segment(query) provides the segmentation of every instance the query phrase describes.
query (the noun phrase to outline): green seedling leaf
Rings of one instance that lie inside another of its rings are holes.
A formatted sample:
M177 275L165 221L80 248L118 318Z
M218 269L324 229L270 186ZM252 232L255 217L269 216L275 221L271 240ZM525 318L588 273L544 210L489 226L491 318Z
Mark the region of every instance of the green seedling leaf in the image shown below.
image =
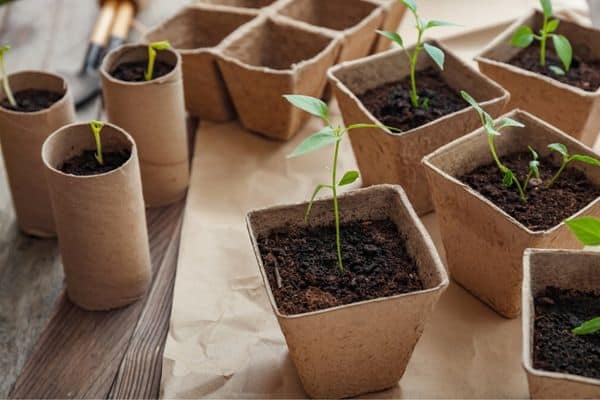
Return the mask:
M401 46L403 49L404 47L402 37L396 32L383 31L377 30L377 33L385 37Z
M555 31L558 27L560 22L558 19L553 19L547 22L549 23L546 26L546 31L547 33L551 33Z
M553 15L553 11L552 4L551 0L540 0L541 5L543 12L545 18L549 18Z
M480 115L484 114L484 111L473 97L465 91L461 91L461 95L465 101L471 105Z
M540 165L539 160L539 156L537 152L530 146L528 146L529 149L532 154L533 159L529 164L530 170L534 175L537 179L540 179L539 165Z
M104 126L105 125L101 122L93 120L89 124L93 134L96 146L97 152L96 150L95 158L100 165L104 165L101 138L101 132Z
M11 89L9 84L8 75L6 72L4 64L4 58L5 54L12 48L8 45L0 46L0 79L2 79L3 90L9 102L13 107L17 107L17 104L15 100Z
M443 51L437 47L426 43L424 45L424 49L433 60L438 66L442 71L444 67L445 55Z
M292 153L287 156L287 158L292 158L300 156L317 150L321 148L334 143L340 140L340 136L336 135L336 130L329 126L328 126L313 134L300 143L300 144Z
M585 163L591 165L596 166L600 166L600 160L597 159L589 156L581 155L576 154L572 156L569 158L573 161L577 161Z
M156 60L157 51L165 50L171 47L169 41L163 41L153 42L148 45L148 65L144 77L147 82L153 79L154 74L155 58Z
M427 22L424 26L425 29L429 29L434 27L453 26L459 26L457 25L449 22L434 20L430 20L432 21L425 21Z
M315 189L313 193L309 202L309 204L305 213L305 223L307 222L311 212L313 206L314 200L315 202L316 197L321 190L326 188L331 189L333 188L329 185L319 184Z
M358 171L353 170L345 173L338 185L339 186L345 186L354 183L359 177L360 176Z
M429 102L430 102L429 98L423 98L421 105L424 109L429 109Z
M555 50L562 62L564 67L565 71L569 71L572 61L573 52L571 45L569 41L565 36L561 35L552 35L553 42Z
M563 157L567 158L569 157L568 150L565 145L558 143L554 143L547 146L551 151L554 151L560 153Z
M514 173L509 169L505 169L504 172L503 180L503 184L507 187L511 187L513 185L515 177L514 178Z
M414 0L402 0L400 1L414 13L415 11L416 13L417 7L417 6Z
M550 65L549 68L555 75L561 76L565 75L565 71L563 69L559 67L554 65Z
M534 33L530 27L526 26L521 26L515 33L512 38L511 43L514 47L525 48L529 46L533 41L535 37Z
M283 97L289 102L296 107L312 115L320 118L329 124L329 110L327 104L322 101L322 100L308 96L300 95L284 95Z
M572 330L572 333L576 335L587 335L592 334L598 332L600 332L600 317L598 317L583 323L583 324L578 327Z
M498 127L497 125L496 130L501 130L507 127L514 127L523 128L526 126L520 122L510 118L504 118L499 121Z
M600 219L592 217L581 217L579 218L573 219L565 221L565 223L580 242L585 245L590 246L596 246L600 245Z

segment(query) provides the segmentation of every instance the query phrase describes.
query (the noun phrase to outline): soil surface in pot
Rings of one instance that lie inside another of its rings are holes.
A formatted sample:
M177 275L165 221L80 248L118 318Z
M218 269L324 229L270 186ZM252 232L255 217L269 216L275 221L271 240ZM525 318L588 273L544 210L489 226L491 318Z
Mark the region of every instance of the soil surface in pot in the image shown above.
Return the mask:
M352 222L341 226L341 237L344 272L338 269L334 226L310 227L289 226L273 232L267 237L258 238L258 242L264 265L272 291L279 309L284 314L290 315L319 310L361 301L392 296L424 289L423 284L418 274L416 263L408 252L403 239L392 220L383 220Z
M583 323L596 317L600 316L600 292L593 293L549 287L540 296L535 297L535 320L534 329L533 364L535 368L547 371L573 374L591 378L600 379L600 333L588 335L575 335L570 331Z
M80 176L87 176L100 174L112 171L118 168L130 159L131 154L129 150L125 150L113 152L103 152L103 165L99 164L95 157L95 150L87 150L82 153L69 159L62 164L58 169L65 173Z
M17 104L17 107L13 107L6 97L0 104L3 108L14 111L23 112L34 112L43 110L48 108L58 101L63 98L64 94L46 90L28 89L14 93L14 98Z
M600 88L600 60L584 61L574 56L571 67L564 75L558 75L550 70L549 66L556 66L564 68L562 63L556 54L551 50L547 51L546 60L546 66L540 65L540 49L539 45L533 45L517 53L513 58L509 60L509 64L536 73L546 76L566 84L588 91L593 92Z
M404 131L413 129L465 108L467 104L456 91L447 84L436 69L431 67L421 71L417 71L416 78L418 93L421 99L429 98L429 107L413 107L410 98L410 76L400 81L385 84L359 95L359 99L375 118L385 125Z
M147 68L147 61L141 61L139 62L133 62L123 63L117 66L111 73L113 77L122 81L133 82L141 82L145 81L144 75ZM154 67L152 80L170 73L174 69L174 65L169 64L161 61L156 61Z
M570 166L565 169L551 188L546 187L559 168L553 162L550 156L540 157L540 173L541 183L533 181L528 185L526 192L528 199L527 203L522 202L516 186L506 187L502 181L503 175L495 163L479 167L473 171L464 175L458 179L470 186L532 231L541 231L549 229L557 225L583 208L600 196L600 188L596 187L586 176L583 172ZM530 152L523 152L501 157L502 162L515 173L522 184L529 170L529 164L532 159Z

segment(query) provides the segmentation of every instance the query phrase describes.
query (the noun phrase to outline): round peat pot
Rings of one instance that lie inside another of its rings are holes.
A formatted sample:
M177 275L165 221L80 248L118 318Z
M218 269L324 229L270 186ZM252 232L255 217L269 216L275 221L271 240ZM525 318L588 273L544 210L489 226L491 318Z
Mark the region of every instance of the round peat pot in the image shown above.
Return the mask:
M148 288L151 278L149 246L137 150L134 140L123 130L111 124L105 124L101 134L104 153L130 151L130 156L122 165L108 172L85 176L69 174L62 171L65 162L95 148L94 139L88 124L71 124L53 133L43 145L42 154L59 241L66 278L68 298L83 308L91 310L106 310L126 305L143 296Z
M159 77L149 81L127 81L115 78L113 74L116 68L127 63L147 63L147 45L127 45L116 49L107 55L101 67L103 93L108 121L121 127L132 135L139 149L140 164L144 197L147 207L157 207L167 205L179 200L185 195L189 182L189 161L184 94L180 54L170 49L159 51L156 58L156 72L160 63L164 63L166 68L171 67L170 71Z
M0 106L0 140L8 179L19 227L24 232L30 235L45 238L55 237L56 233L48 191L44 175L44 167L40 155L42 145L48 136L57 129L75 121L75 112L71 95L64 79L57 75L38 71L22 71L8 76L11 89L15 95L27 90L48 91L61 97L46 108L34 112L16 111ZM4 100L7 96L0 87L0 99Z

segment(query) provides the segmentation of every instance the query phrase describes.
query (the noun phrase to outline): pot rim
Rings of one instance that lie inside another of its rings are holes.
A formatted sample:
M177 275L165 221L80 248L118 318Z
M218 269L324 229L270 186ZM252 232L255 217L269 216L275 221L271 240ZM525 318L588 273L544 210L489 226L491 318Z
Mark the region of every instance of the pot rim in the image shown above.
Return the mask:
M564 226L564 221L546 230L533 231L498 206L480 193L466 184L437 166L430 159L444 153L449 149L479 135L484 135L483 128L478 129L459 138L441 147L435 151L427 155L422 159L421 164L432 170L437 174L459 186L470 196L474 197L481 202L492 208L494 212L505 218L519 229L532 236L543 236L553 233ZM518 118L519 115L523 115L558 134L562 135L564 141L572 143L574 142L586 150L595 154L598 159L600 155L584 144L574 139L562 131L530 113L520 109L514 109L498 117L495 121L507 117L511 117ZM568 220L584 214L592 207L600 201L600 196L589 203L574 214L566 218Z
M535 8L530 10L527 14L519 18L482 50L478 55L474 57L474 60L481 64L487 64L521 75L536 79L546 84L551 85L564 90L567 90L581 97L592 98L600 97L600 87L595 91L587 91L582 89L525 69L517 67L506 62L498 61L487 56L487 54L501 44L508 41L515 31L531 18L542 13ZM600 38L600 30L589 28L572 21L568 21L563 18L555 17L562 22L567 22L576 25L581 29L598 32Z
M305 201L275 206L249 211L246 216L246 224L261 275L273 310L278 318L290 320L310 317L322 314L337 312L341 310L359 307L367 304L384 302L389 301L442 291L449 285L449 277L439 254L428 232L414 210L406 194L400 185L382 184L349 191L340 195L342 197L353 194L356 195L367 191L386 190L394 191L400 198L403 204L405 205L410 218L424 241L428 249L440 280L439 284L431 288L390 296L356 302L315 311L311 311L299 314L287 315L280 312L272 292L257 242L251 223L251 218L253 214L260 212L279 210L299 206L305 206L309 203ZM317 201L327 201L330 197L326 197Z
M339 90L343 92L355 101L361 110L372 122L376 122L380 126L379 131L393 137L399 137L418 134L422 131L435 125L444 123L448 120L467 113L470 109L468 105L462 109L446 115L415 128L400 132L392 132L373 115L363 104L358 97L336 74L340 71L359 65L377 64L381 59L385 59L394 55L399 55L403 54L404 50L399 48L393 48L388 50L356 60L340 63L330 68L327 73L328 78ZM484 81L495 89L498 92L490 99L480 103L483 108L488 107L499 102L509 103L510 93L497 83L475 69L455 54L440 41L434 39L425 41L442 49L446 55L447 58L451 58L477 78ZM397 57L401 60L401 64L406 64L407 62L404 57ZM408 47L409 51L414 49L415 45Z
M532 301L533 297L531 290L531 257L535 255L544 253L549 254L576 255L586 255L600 257L599 251L585 250L545 249L537 249L529 248L524 251L523 260L522 310L522 347L521 362L522 366L527 373L539 377L544 378L561 379L600 387L600 379L596 379L573 374L566 373L552 372L534 368L532 360L532 345L531 336L534 328L531 322L532 318L535 314Z

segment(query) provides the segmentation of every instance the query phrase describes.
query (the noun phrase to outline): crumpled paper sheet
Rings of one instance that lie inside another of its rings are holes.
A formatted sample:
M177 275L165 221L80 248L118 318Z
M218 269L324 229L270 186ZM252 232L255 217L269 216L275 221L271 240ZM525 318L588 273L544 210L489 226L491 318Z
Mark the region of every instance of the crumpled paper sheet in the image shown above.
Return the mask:
M245 213L252 209L306 200L317 183L328 181L332 152L327 148L303 157L289 160L285 158L304 137L321 128L320 122L313 118L292 142L280 143L247 132L236 123L218 124L202 122L197 137L191 184L183 228L170 329L164 354L161 391L162 398L301 398L305 396L287 351L285 341L269 304L251 247L244 221ZM442 297L417 346L404 376L397 387L363 397L372 398L528 398L527 381L520 362L521 342L520 319L506 320L492 311L453 282ZM449 39L445 42L468 59L499 32L496 27ZM340 171L357 167L347 137L341 151ZM423 218L439 250L443 253L434 213ZM458 1L453 1L453 14L460 15ZM452 20L451 16L435 14L436 18ZM434 1L422 0L419 4L431 5ZM336 105L332 113L339 119ZM472 1L460 2L463 8Z

